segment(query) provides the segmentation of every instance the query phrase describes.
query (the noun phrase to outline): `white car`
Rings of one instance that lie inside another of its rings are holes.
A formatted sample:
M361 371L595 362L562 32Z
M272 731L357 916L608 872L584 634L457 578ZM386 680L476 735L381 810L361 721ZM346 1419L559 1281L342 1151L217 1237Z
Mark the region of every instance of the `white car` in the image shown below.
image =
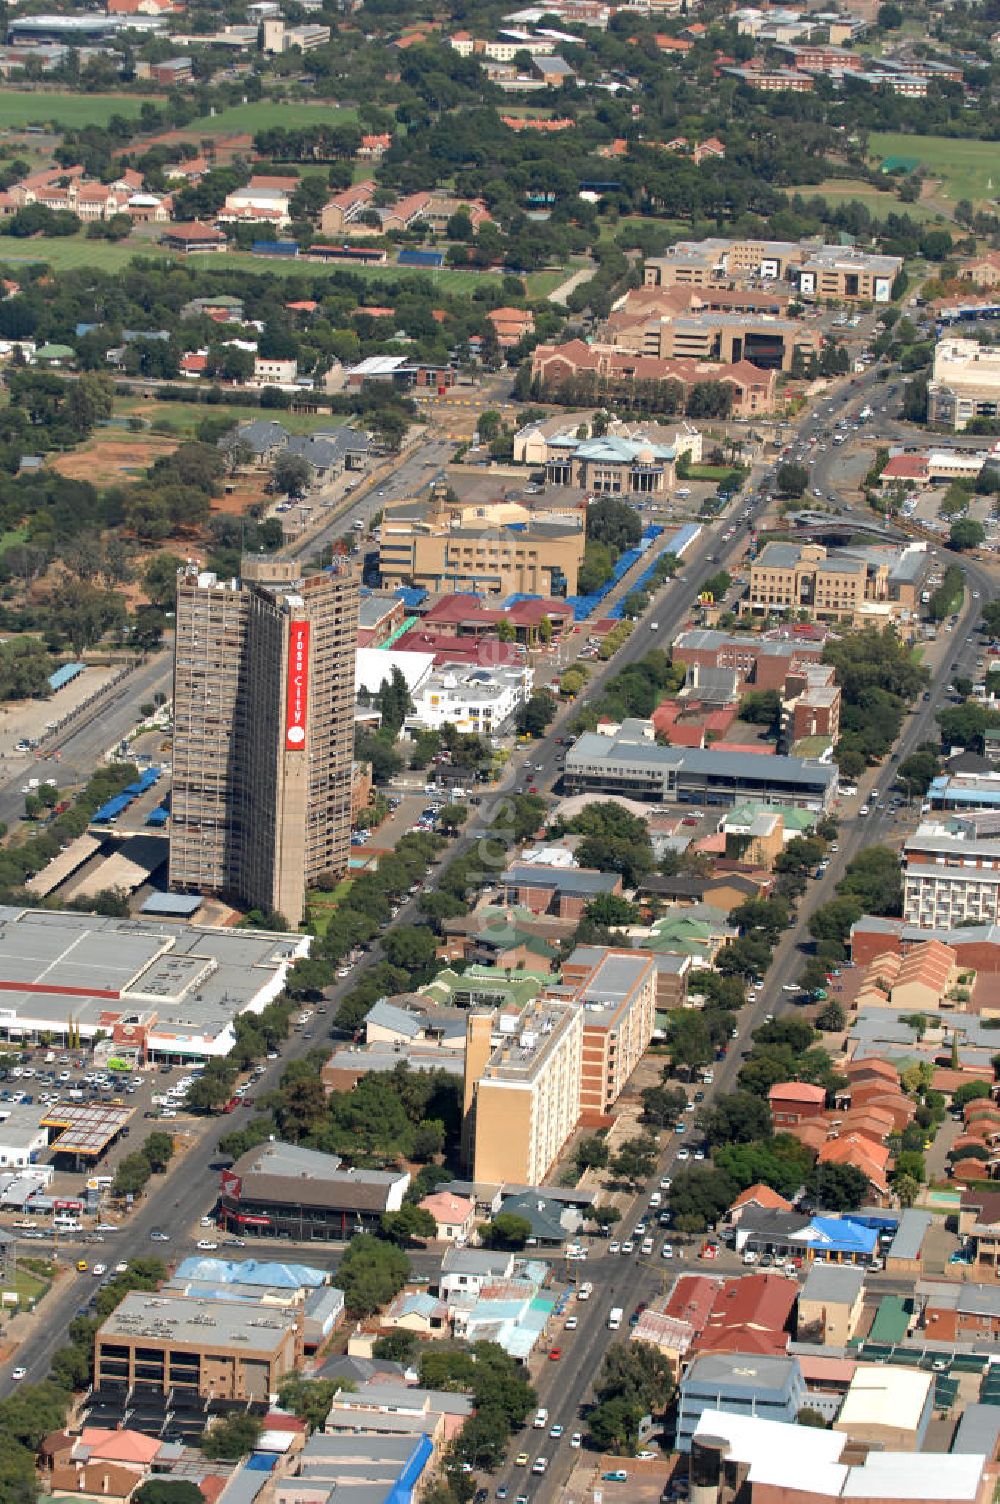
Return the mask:
M551 1427L549 1432L550 1438L557 1439L561 1438L564 1432L564 1427L560 1424L556 1424Z
M102 1263L95 1263L93 1266L91 1271L93 1276L100 1277L107 1273L107 1265Z
M575 1316L571 1316L566 1319L564 1329L567 1331L572 1331L577 1329L578 1323L578 1318Z
M669 1243L664 1243L661 1253L661 1257L668 1260L674 1258L674 1251L673 1246Z
M202 1239L197 1242L196 1246L199 1251L216 1251L218 1248L218 1243L212 1240Z
M18 1382L24 1379L27 1375L27 1367L19 1366L13 1369L11 1373L11 1378L13 1382ZM577 1445L580 1443L571 1443Z
M608 1251L609 1255L618 1255L621 1251L621 1244L617 1241L613 1241L609 1244Z
M687 1161L690 1157L690 1152L687 1148L682 1146L677 1152L677 1159L680 1161Z
M672 1180L670 1176L666 1176L661 1178L659 1183L661 1191L669 1191L672 1184Z
M213 1217L206 1215L200 1219L200 1225L205 1228L213 1226Z
M621 1253L627 1255L633 1254L635 1246L632 1240L626 1240L621 1245Z
M571 1435L569 1446L574 1449L579 1449L582 1445L582 1433L576 1432Z
M125 1274L128 1270L128 1261L122 1260L115 1265L115 1274Z

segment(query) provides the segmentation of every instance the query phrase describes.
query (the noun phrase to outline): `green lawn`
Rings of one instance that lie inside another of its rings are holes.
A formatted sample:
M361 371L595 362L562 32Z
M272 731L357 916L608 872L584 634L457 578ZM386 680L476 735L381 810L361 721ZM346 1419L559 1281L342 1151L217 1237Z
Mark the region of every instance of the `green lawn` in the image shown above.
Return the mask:
M309 891L307 904L309 930L320 937L324 935L332 917L353 885L352 879L343 879L333 891L327 892L314 889Z
M873 132L869 139L869 151L876 162L892 156L916 157L929 172L943 179L941 196L954 201L963 198L977 201L994 197L1000 186L1000 160L995 142L954 139L934 136L920 136L897 132L885 133Z
M19 1263L16 1269L13 1282L13 1286L18 1296L19 1308L24 1311L40 1300L46 1293L51 1282L30 1271Z
M234 252L222 254L211 253L185 258L194 266L203 270L216 270L233 267L258 273L267 272L281 276L296 276L307 278L328 276L338 272L347 272L374 282L415 277L432 277L443 290L455 293L467 293L500 276L499 272L480 272L445 269L438 271L396 265L372 266L323 262L294 258L284 259L255 256L248 253Z
M529 298L535 300L545 299L571 275L572 271L565 268L559 269L548 269L527 274L526 280Z
M264 129L275 128L294 129L316 124L340 125L354 123L357 119L357 110L347 107L334 107L328 104L299 102L285 103L265 99L229 107L212 117L202 117L192 122L186 129L196 131L202 136L246 132L253 134Z
M925 221L941 217L931 205L918 203L904 205L892 191L876 189L864 181L834 179L817 185L807 184L783 190L789 194L800 194L803 198L822 197L832 205L839 205L855 200L864 204L874 216L884 217L890 213L906 214L914 220Z
M0 552L12 547L26 542L28 537L28 529L25 524L17 528L10 529L0 534Z
M456 293L469 293L487 281L495 281L501 273L443 269L435 272L413 267L348 265L296 259L280 260L239 252L188 256L184 261L199 270L223 271L229 267L260 274L269 273L281 276L322 277L345 271L374 282L413 277L433 277L444 290ZM56 271L69 271L85 267L113 273L127 266L136 257L158 256L172 258L174 254L151 242L130 241L115 243L78 237L36 237L25 239L0 235L0 264L15 268L19 265L46 263Z
M127 266L135 256L170 255L151 243L125 242L114 243L102 240L88 240L81 236L20 238L0 235L0 263L12 266L47 262L55 271L67 271L85 268L114 272Z
M272 415L258 406L212 405L194 402L157 402L153 405L125 400L116 404L116 410L123 414L140 413L154 425L161 420L169 421L178 435L186 438L195 434L200 424L206 417L224 415L239 423L254 421ZM277 420L289 431L296 434L305 434L339 425L344 419L329 413L309 414L281 410ZM120 439L122 435L121 429L101 430L109 437ZM9 544L4 538L0 538L0 550Z
M110 94L50 93L37 89L21 92L6 86L0 96L0 128L54 124L71 127L102 126L116 113L129 119L138 116L141 106L147 99L159 104L159 97L147 95Z

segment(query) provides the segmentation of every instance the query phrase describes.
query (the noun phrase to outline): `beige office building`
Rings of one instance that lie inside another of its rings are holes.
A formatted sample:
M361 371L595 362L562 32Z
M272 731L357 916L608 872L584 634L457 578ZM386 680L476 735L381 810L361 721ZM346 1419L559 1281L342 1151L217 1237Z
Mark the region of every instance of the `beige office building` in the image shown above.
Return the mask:
M94 1385L119 1384L157 1399L169 1394L181 1399L207 1398L268 1403L302 1356L299 1312L247 1302L191 1296L167 1290L156 1295L138 1291L129 1292L95 1334Z
M960 433L975 418L996 418L1000 413L1000 348L981 344L974 339L949 339L938 342L935 351L932 379L928 382L928 422L941 424Z
M437 488L430 501L408 501L387 505L380 530L379 568L385 589L406 585L451 593L481 593L489 595L520 593L553 597L577 594L577 578L585 547L585 504L531 506L507 501L474 505L448 499L445 488Z
M278 911L293 926L304 918L306 885L323 871L346 872L351 821L354 685L359 586L357 571L345 564L304 578L295 562L246 559L241 580L220 581L214 574L187 570L179 575L175 643L173 776L169 875L172 889L227 895L245 906Z
M577 1004L537 999L515 1017L496 1010L471 1012L467 1023L464 1148L473 1181L497 1184L509 1181L539 1186L577 1125L580 1109L584 1013Z

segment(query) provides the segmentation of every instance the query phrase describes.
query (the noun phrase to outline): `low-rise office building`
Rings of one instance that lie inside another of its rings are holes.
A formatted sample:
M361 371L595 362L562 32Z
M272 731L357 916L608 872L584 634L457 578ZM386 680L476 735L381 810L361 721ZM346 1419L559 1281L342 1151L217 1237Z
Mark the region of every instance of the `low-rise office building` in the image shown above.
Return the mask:
M679 241L661 257L647 258L643 268L646 286L687 286L738 285L752 279L791 283L804 298L889 302L893 283L903 265L902 258L812 242L774 242L713 237L700 241ZM806 92L814 87L811 75L783 69L730 68L726 70L759 89L798 88Z
M743 609L763 614L808 611L818 619L842 621L855 625L907 619L919 611L921 586L930 566L930 556L924 543L902 549L866 548L828 550L824 545L771 541L750 564L748 589Z
M995 346L982 344L973 339L949 338L938 342L935 351L932 377L928 384L928 422L941 424L955 431L964 431L974 418L994 419L1000 412L1000 350Z
M559 345L539 344L532 353L532 389L539 397L572 402L576 405L633 399L640 394L653 412L673 413L684 410L694 389L710 384L728 388L733 418L745 418L773 413L777 397L777 371L763 369L744 359L733 365L689 359L668 359L632 353L614 346L574 339Z
M861 1268L823 1263L812 1263L799 1295L797 1315L797 1333L800 1341L815 1340L825 1345L845 1347L856 1332L863 1312L865 1271Z
M933 1411L934 1397L934 1374L920 1369L877 1364L858 1363L833 1429L845 1433L856 1443L866 1443L875 1451L921 1452Z
M229 1169L222 1172L219 1219L222 1226L235 1233L247 1230L260 1237L290 1237L296 1240L334 1241L351 1236L353 1232L377 1230L384 1212L399 1210L411 1178L408 1173L346 1168L338 1156L279 1142L270 1142L248 1151Z
M675 1445L679 1452L690 1453L692 1439L706 1410L720 1409L739 1416L750 1416L792 1424L807 1401L807 1392L798 1360L793 1357L751 1355L739 1353L712 1353L699 1356L690 1364L680 1383Z
M587 732L566 753L564 781L568 793L616 794L648 801L726 805L752 800L820 810L828 808L837 790L836 768L787 756L754 757L734 752L658 745L640 729L650 724L626 722L616 738Z
M140 1395L144 1390L156 1395L264 1402L275 1396L283 1378L292 1372L302 1352L295 1310L264 1309L254 1304L176 1294L132 1291L126 1296L95 1334L94 1386L123 1385Z

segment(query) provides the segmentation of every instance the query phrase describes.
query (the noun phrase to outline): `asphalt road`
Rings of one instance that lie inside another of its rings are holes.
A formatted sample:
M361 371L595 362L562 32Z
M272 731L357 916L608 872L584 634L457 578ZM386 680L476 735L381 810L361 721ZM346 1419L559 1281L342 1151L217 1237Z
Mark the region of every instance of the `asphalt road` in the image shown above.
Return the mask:
M16 822L24 812L24 796L20 789L33 777L40 779L55 777L61 784L85 781L112 748L134 728L139 718L139 707L157 692L171 694L172 666L172 646L152 656L92 705L83 709L67 728L46 738L40 750L49 755L28 754L0 784L0 819L9 824Z

